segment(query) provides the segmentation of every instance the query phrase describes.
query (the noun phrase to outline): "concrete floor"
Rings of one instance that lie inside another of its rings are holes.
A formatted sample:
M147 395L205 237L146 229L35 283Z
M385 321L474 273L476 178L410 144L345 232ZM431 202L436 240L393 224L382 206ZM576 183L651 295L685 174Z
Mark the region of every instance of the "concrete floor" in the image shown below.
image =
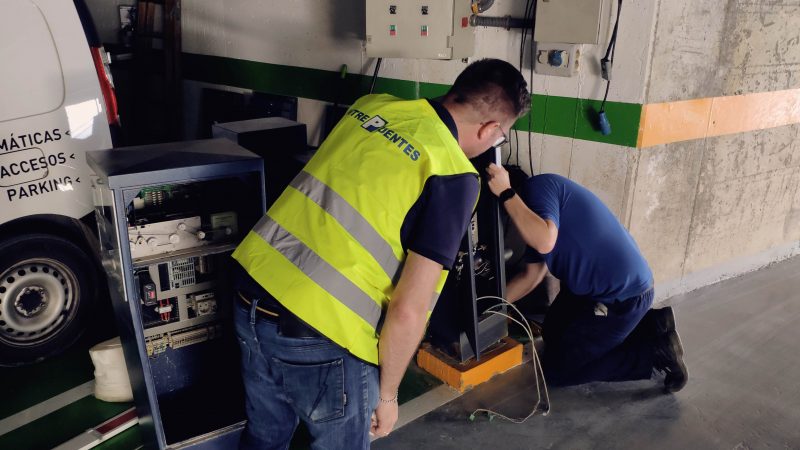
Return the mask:
M746 275L667 300L676 310L677 324L686 352L685 360L690 372L690 383L676 395L663 395L656 381L617 383L598 383L550 390L552 410L547 417L534 416L522 424L513 424L497 418L490 422L484 414L472 422L467 419L475 408L491 408L508 416L525 417L535 398L531 366L515 369L494 379L373 443L374 449L447 449L458 448L537 449L541 448L582 449L586 448L711 449L800 448L800 284L800 258L795 258Z

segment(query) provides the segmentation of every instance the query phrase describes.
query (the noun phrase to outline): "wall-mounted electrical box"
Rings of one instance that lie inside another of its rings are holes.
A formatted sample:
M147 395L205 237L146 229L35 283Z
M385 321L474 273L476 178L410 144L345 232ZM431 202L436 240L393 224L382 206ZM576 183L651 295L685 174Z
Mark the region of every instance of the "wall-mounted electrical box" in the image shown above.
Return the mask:
M474 29L469 24L471 0L367 0L366 5L366 51L368 57L382 57L436 59L455 59L469 57L474 53L475 42Z
M87 152L87 161L95 174L92 181L103 266L108 276L111 298L136 403L140 433L146 448L162 449L193 448L236 448L245 417L238 347L230 317L233 301L228 269L233 263L229 255L241 239L265 212L262 159L228 140L216 139Z
M535 42L553 43L598 44L600 23L603 0L537 0L536 18L534 36Z

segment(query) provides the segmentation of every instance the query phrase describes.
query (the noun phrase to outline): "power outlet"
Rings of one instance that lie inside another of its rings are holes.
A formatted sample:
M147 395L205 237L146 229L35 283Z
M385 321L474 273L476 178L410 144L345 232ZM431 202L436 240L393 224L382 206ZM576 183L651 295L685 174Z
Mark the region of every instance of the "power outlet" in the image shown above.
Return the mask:
M571 77L577 74L579 69L580 49L580 44L556 43L546 43L536 42L536 46L534 54L534 69L536 73L544 75L567 77Z

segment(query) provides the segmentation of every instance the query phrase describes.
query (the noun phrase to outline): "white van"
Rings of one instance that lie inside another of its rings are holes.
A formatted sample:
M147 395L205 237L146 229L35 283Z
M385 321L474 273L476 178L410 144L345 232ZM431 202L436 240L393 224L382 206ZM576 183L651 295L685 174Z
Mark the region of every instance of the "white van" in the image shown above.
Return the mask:
M36 361L65 349L77 338L92 314L92 304L98 292L105 292L105 284L98 274L95 228L90 214L93 210L88 169L84 155L85 151L112 148L111 126L119 122L107 58L83 0L1 0L0 5L0 365L8 366Z

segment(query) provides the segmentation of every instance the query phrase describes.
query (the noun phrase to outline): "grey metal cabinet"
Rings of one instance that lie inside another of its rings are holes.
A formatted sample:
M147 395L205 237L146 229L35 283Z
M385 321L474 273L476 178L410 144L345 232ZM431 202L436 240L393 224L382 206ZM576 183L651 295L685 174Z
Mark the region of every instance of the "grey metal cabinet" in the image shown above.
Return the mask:
M230 317L234 299L230 285L230 269L236 262L230 258L231 252L250 229L265 213L263 164L259 157L228 140L214 139L88 152L87 161L95 173L92 182L103 264L109 283L111 298L132 384L144 442L149 448L235 448L245 419L238 347Z

